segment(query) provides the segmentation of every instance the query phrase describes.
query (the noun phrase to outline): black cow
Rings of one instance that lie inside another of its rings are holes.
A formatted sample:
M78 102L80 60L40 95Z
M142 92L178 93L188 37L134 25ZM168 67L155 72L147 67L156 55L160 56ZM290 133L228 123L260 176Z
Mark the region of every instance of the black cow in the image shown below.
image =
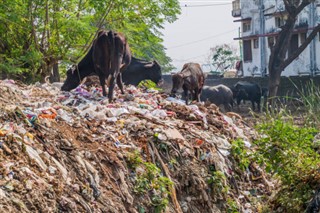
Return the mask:
M159 85L164 81L162 79L161 68L157 61L154 61L150 62L140 59L134 57L133 56L130 64L122 73L122 80L125 85L132 85L137 86L141 81L146 80L150 80Z
M268 88L264 87L262 87L261 90L261 96L264 97L265 101L268 97L269 92Z
M67 71L67 78L62 86L61 90L65 91L69 91L77 87L84 78L89 75L93 73L99 76L100 83L102 87L104 97L107 95L105 87L106 81L109 88L108 93L108 98L110 103L113 98L113 91L115 84L115 79L117 82L117 84L123 95L124 93L120 68L124 69L130 64L131 60L131 54L129 46L124 35L120 33L111 31L100 31L97 37L94 41L89 51L84 58L80 61L78 65L74 66Z
M231 110L233 106L233 93L230 88L222 84L220 84L216 86L204 86L202 90L201 96L201 100L203 101L207 101L207 100L214 104L218 106L223 105L226 111L231 111Z
M187 93L191 92L192 100L196 100L200 102L200 96L202 88L204 84L205 76L200 66L200 64L196 63L185 63L180 73L172 75L172 85L171 96L175 96L178 90L182 87L186 98L186 104L188 104L189 94Z
M241 100L249 100L251 101L253 110L255 110L255 102L257 105L258 111L260 111L261 94L261 89L259 85L258 84L244 81L239 81L233 86L234 98L236 98L238 106L239 106Z

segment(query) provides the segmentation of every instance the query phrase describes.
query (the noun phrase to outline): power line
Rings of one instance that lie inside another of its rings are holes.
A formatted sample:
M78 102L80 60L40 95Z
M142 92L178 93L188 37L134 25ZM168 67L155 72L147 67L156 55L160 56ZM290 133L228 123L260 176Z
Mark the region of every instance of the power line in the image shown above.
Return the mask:
M232 3L232 0L224 0L226 1L222 0L217 0L219 1L215 0L202 1L188 0L182 0L184 1L179 1L180 3L183 2L199 3L218 3L216 4L223 3Z
M208 54L203 54L201 55L190 57L186 59L174 59L172 58L173 61L182 62L188 61L192 59L203 57L208 56Z
M187 8L192 7L207 7L218 6L229 5L233 3L217 3L215 4L209 4L195 5L191 5L185 4L180 6L183 7L189 7Z
M193 44L207 40L211 39L212 38L227 34L234 31L238 29L239 28L235 28L235 29L225 32L208 37L198 40L189 42L184 44L182 44L175 46L169 47L166 49L172 49L181 47Z

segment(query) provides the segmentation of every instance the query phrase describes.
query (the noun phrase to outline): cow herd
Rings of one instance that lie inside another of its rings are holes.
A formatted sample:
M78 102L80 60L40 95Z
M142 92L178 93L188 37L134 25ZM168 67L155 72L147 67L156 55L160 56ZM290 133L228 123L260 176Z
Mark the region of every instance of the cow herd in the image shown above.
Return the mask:
M113 90L116 83L123 94L124 94L123 82L126 86L130 84L137 86L141 81L149 79L159 85L162 83L161 68L157 61L150 62L131 56L131 52L125 36L120 33L112 31L100 31L93 43L89 51L85 56L78 64L71 67L67 72L67 78L60 90L69 91L77 87L86 77L94 75L99 77L99 81L102 88L103 96L107 96L107 92L105 86L106 83L108 87L108 96L109 102L113 102ZM180 72L172 75L172 89L170 95L175 97L181 87L183 90L183 94L186 104L189 104L189 98L191 101L208 101L218 106L223 105L226 111L232 110L235 99L238 106L243 101L249 100L252 104L252 109L255 110L257 104L257 108L260 112L260 107L261 95L266 96L267 90L261 89L259 85L250 82L240 81L231 87L226 86L221 84L216 86L204 86L206 76L198 63L186 63Z
M201 69L199 64L195 63L186 63L183 67L179 73L172 75L172 84L171 96L176 96L178 90L182 87L183 91L184 91L183 96L187 105L190 97L192 101L208 101L218 106L223 105L226 111L231 111L235 100L238 106L240 105L241 101L245 101L247 100L251 101L253 110L256 110L255 103L257 106L258 111L260 111L260 104L262 94L265 98L267 94L267 89L265 88L261 89L261 88L258 84L244 81L239 81L234 86L228 87L222 84L215 86L204 86L205 76Z
M62 91L69 91L77 87L83 80L85 78L89 76L98 76L103 92L103 96L108 96L105 88L106 83L108 87L108 95L109 102L113 102L113 90L116 82L123 95L124 94L123 83L127 84L138 85L142 80L149 79L158 84L162 83L161 68L157 61L149 62L132 57L130 49L126 39L124 35L120 33L112 31L105 31L103 30L99 32L90 49L83 59L77 64L70 68L67 72L67 77L61 88Z

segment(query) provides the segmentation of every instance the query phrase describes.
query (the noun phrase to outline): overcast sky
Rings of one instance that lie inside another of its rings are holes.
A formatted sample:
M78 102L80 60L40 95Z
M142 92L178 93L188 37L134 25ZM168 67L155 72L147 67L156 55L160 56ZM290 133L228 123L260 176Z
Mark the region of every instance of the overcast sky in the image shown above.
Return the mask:
M193 0L191 1L180 1L181 9L181 14L178 18L178 20L171 24L166 24L164 28L164 45L167 49L167 54L173 61L173 65L180 71L183 65L188 62L196 62L201 64L206 63L210 50L210 48L220 44L230 44L238 48L238 41L232 39L238 37L238 33L239 23L234 23L235 18L233 18L231 14L232 8L232 0Z

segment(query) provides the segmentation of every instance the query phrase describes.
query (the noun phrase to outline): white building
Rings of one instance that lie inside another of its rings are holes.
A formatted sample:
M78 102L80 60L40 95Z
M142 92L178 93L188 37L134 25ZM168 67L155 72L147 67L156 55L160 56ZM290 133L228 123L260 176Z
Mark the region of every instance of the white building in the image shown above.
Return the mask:
M270 49L268 44L273 42L282 25L283 25L287 17L284 5L283 0L234 0L233 5L232 16L236 18L235 22L241 22L241 32L240 37L235 39L242 41L241 44L243 75L246 76L263 76L268 75L268 64L270 52ZM320 31L318 34L308 46L282 73L283 76L312 75L310 76L320 75ZM304 9L299 16L296 22L296 26L290 42L288 53L293 52L301 44L316 25L320 24L320 0L316 0Z

